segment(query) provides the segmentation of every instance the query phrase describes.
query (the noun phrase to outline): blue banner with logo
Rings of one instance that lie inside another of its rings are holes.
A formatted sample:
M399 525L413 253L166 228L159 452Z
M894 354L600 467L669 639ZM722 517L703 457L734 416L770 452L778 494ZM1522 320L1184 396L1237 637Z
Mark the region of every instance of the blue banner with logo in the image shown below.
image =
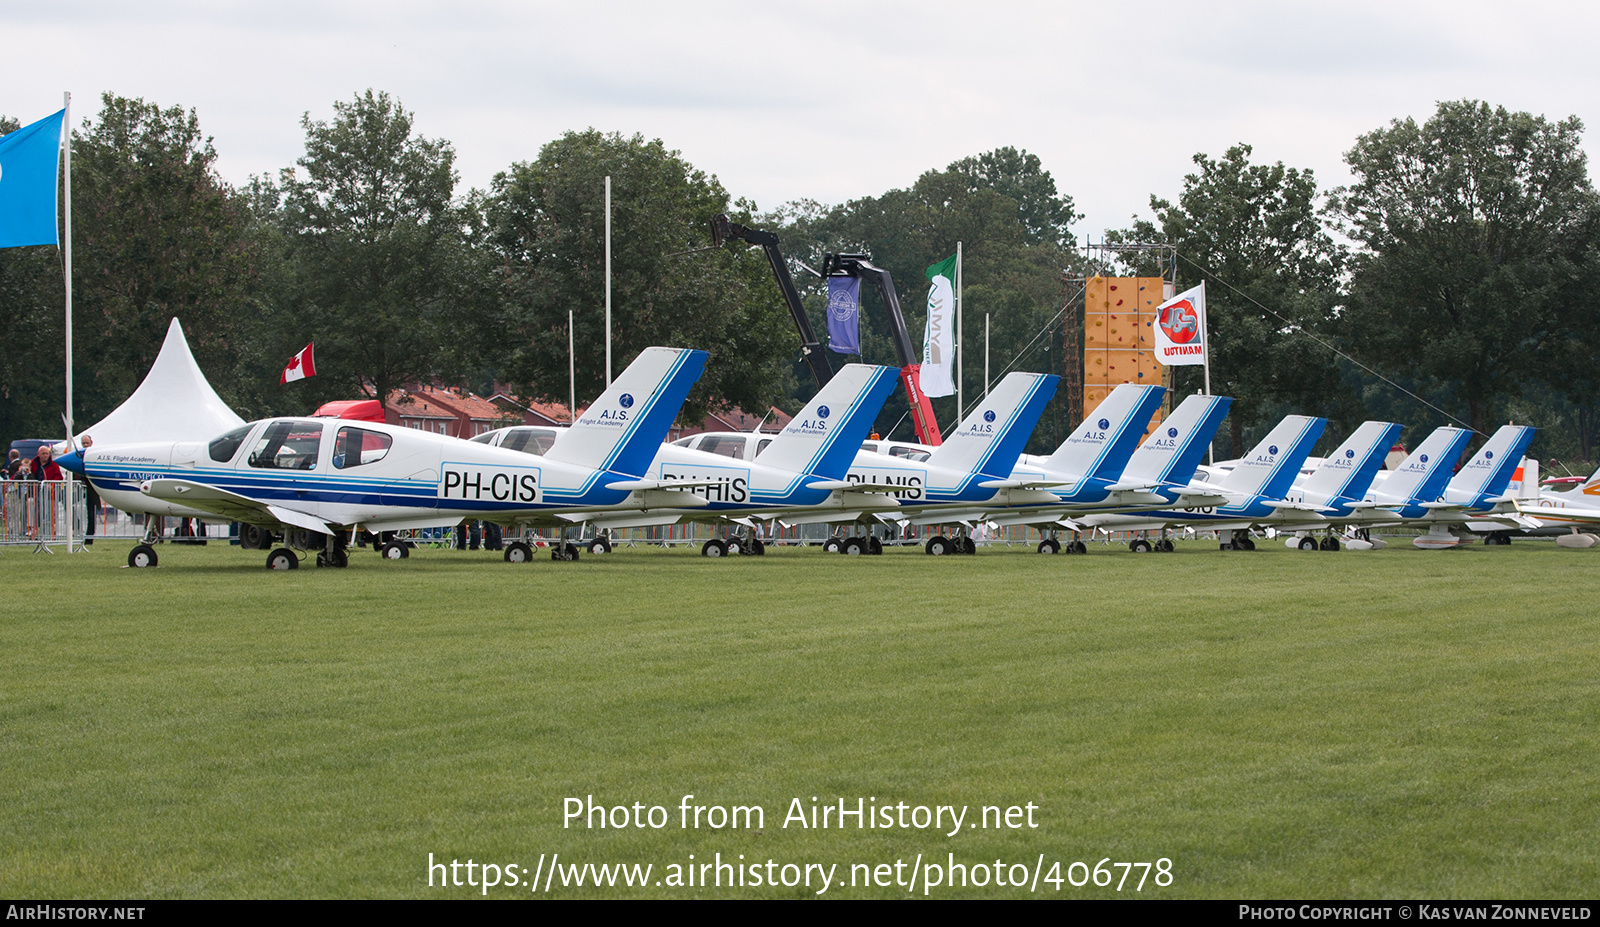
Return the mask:
M828 278L827 326L830 348L835 352L849 354L861 354L859 331L860 278L836 276Z
M59 243L57 227L57 182L60 148L61 127L65 114L63 110L0 138L0 248Z

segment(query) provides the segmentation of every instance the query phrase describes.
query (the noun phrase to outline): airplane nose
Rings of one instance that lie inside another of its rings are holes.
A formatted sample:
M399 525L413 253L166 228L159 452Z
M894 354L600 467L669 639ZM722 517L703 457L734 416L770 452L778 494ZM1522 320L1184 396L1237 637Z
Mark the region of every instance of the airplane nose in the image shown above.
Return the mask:
M84 466L84 462L81 456L78 452L75 451L55 458L55 462L62 468L81 476L85 473Z

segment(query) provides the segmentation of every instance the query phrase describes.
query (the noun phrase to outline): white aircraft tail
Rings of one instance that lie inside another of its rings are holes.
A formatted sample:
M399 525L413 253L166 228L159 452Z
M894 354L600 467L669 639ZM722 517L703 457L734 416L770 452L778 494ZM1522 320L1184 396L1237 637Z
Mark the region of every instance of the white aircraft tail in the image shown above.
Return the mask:
M708 356L705 351L660 347L646 348L572 426L559 435L544 457L549 460L631 476L644 476L678 414L688 392L702 373Z
M1586 505L1595 505L1600 504L1600 469L1597 469L1590 477L1581 484L1569 490L1549 494L1556 496L1563 496L1577 499Z
M1326 425L1326 419L1299 415L1291 415L1286 417L1236 465L1220 483L1232 493L1282 499Z
M1166 390L1162 386L1123 384L1116 387L1067 438L1048 459L1045 466L1051 472L1081 477L1096 477L1114 481L1120 477Z
M1059 377L1052 375L1012 372L977 405L927 461L929 467L945 468L955 472L976 473L999 479L1008 478L1045 407L1055 393Z
M1229 397L1195 394L1186 398L1132 454L1121 476L1122 481L1146 480L1153 484L1168 483L1189 483L1200 461L1226 414L1233 400Z
M1469 430L1448 426L1439 426L1395 470L1391 471L1379 489L1385 499L1396 502L1429 502L1437 500L1451 474L1453 466L1471 435Z
M760 464L837 481L843 478L884 403L898 382L898 370L888 367L852 363L842 368L755 458Z
M1449 481L1444 494L1444 500L1470 506L1487 497L1497 497L1505 493L1524 452L1533 439L1536 429L1528 426L1505 425L1500 427L1480 449Z
M1361 499L1370 487L1387 454L1402 430L1399 424L1377 421L1367 421L1360 426L1307 478L1302 487L1307 498L1317 497L1331 500L1340 498Z

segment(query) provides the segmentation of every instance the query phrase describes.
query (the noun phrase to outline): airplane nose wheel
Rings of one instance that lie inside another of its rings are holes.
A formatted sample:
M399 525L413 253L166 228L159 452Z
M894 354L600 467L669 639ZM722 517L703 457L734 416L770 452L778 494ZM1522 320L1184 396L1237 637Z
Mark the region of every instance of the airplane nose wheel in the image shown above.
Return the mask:
M130 551L128 559L128 566L135 568L157 567L158 558L154 548L147 544L138 544Z

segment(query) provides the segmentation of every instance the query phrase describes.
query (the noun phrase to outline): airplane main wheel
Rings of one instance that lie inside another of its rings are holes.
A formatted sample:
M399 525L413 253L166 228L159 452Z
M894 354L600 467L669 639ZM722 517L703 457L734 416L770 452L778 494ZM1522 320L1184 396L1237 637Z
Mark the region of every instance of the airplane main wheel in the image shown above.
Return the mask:
M299 559L289 550L285 548L280 548L270 552L267 558L266 565L269 570L296 570L299 565Z
M949 540L943 536L936 536L926 541L925 550L927 554L935 556L941 556L952 553L951 545Z
M823 543L823 548L826 553L839 553L843 551L844 547L844 540L836 536L831 536Z
M391 541L379 547L378 552L381 557L387 560L394 560L403 559L408 556L408 552L404 545L396 541Z
M845 541L843 548L843 553L850 556L858 556L867 554L867 545L865 539L858 537L851 537Z
M868 554L876 556L883 554L883 545L881 540L875 537L868 538Z
M1163 538L1156 542L1155 548L1159 552L1174 552L1175 546L1171 539Z
M1300 540L1298 547L1301 551L1314 551L1318 549L1318 542L1313 538L1307 537Z
M520 563L529 562L532 557L532 549L525 542L515 541L507 545L503 555L506 562L511 563Z
M609 539L604 536L598 536L590 540L587 546L588 552L592 555L598 555L610 553L612 549Z
M1324 538L1319 544L1320 549L1326 551L1338 551L1340 548L1339 540L1335 537L1330 535Z
M755 556L764 556L765 552L765 544L760 538L753 538L750 542L749 553Z
M1041 541L1037 547L1037 552L1041 554L1056 554L1060 549L1059 543L1053 539L1048 538Z
M1143 539L1136 539L1130 542L1129 548L1132 553L1147 553L1152 551L1152 545L1147 541Z
M158 563L158 557L152 546L145 544L138 544L130 552L128 558L128 566L135 568L155 567Z
M717 539L711 539L704 543L701 553L703 557L716 558L724 557L727 553L727 549L723 543Z
M564 551L566 555L565 559L571 562L575 562L579 560L579 548L574 544L569 542L564 545Z
M1252 538L1247 537L1236 543L1236 546L1246 551L1253 551L1257 548Z
M746 551L743 543L738 537L731 537L726 542L727 551L730 556L737 555L743 555Z
M1076 541L1072 543L1072 549L1074 553L1082 555L1087 553L1087 546L1085 542L1081 541Z

